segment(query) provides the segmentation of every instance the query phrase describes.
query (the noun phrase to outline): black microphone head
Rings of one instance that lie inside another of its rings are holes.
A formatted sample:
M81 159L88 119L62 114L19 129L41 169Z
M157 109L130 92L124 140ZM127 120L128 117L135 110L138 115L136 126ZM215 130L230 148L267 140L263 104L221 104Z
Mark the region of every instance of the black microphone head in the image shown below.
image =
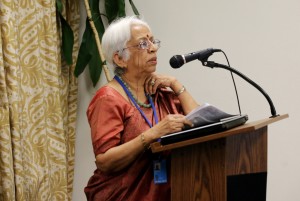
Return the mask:
M184 64L184 60L182 56L180 55L176 55L172 57L171 58L169 62L172 68L179 68Z

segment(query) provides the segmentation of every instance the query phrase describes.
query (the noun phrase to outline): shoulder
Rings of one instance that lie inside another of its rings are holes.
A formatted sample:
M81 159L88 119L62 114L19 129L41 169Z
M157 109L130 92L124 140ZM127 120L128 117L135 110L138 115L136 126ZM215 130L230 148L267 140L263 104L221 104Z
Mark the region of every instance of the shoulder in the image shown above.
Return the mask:
M106 86L101 87L96 93L92 99L90 103L90 105L95 103L97 100L104 99L109 99L120 98L122 97L119 92L115 89L107 85L104 85Z
M92 99L88 107L87 111L87 115L89 116L94 112L99 110L100 112L109 110L108 112L113 110L117 110L128 108L125 106L129 104L128 103L120 93L115 89L107 85L105 85L98 90Z

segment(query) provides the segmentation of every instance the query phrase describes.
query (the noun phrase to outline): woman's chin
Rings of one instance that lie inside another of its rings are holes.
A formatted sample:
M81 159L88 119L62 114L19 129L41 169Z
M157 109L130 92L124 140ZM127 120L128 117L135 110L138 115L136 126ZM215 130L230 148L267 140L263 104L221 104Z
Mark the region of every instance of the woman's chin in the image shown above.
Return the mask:
M154 73L156 70L156 64L154 65L152 65L148 68L151 69Z

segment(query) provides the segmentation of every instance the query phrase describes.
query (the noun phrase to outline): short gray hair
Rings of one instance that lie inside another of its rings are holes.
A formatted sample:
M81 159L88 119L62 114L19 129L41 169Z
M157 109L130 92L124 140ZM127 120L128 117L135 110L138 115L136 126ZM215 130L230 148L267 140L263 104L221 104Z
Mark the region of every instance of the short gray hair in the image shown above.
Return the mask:
M106 29L102 38L102 48L106 61L115 67L115 74L120 75L124 73L124 70L116 65L113 60L113 55L117 52L119 52L119 55L123 57L123 59L128 60L130 56L128 51L127 49L123 51L122 50L126 47L126 43L131 39L131 29L132 25L140 25L145 26L150 29L149 25L143 20L138 18L137 16L129 16L121 18L120 18L112 22Z

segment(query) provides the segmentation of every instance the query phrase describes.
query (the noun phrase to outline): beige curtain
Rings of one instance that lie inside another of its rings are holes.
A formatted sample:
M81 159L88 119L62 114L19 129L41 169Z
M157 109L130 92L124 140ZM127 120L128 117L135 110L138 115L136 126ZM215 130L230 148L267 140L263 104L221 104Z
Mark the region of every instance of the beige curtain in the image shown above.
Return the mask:
M61 55L61 31L59 22L56 16L55 0L0 0L0 201L40 201L71 200L74 169L75 126L77 105L77 80L73 77L74 65L70 66L66 65ZM79 0L63 1L65 17L74 31L75 41L73 59L75 63L78 50Z

